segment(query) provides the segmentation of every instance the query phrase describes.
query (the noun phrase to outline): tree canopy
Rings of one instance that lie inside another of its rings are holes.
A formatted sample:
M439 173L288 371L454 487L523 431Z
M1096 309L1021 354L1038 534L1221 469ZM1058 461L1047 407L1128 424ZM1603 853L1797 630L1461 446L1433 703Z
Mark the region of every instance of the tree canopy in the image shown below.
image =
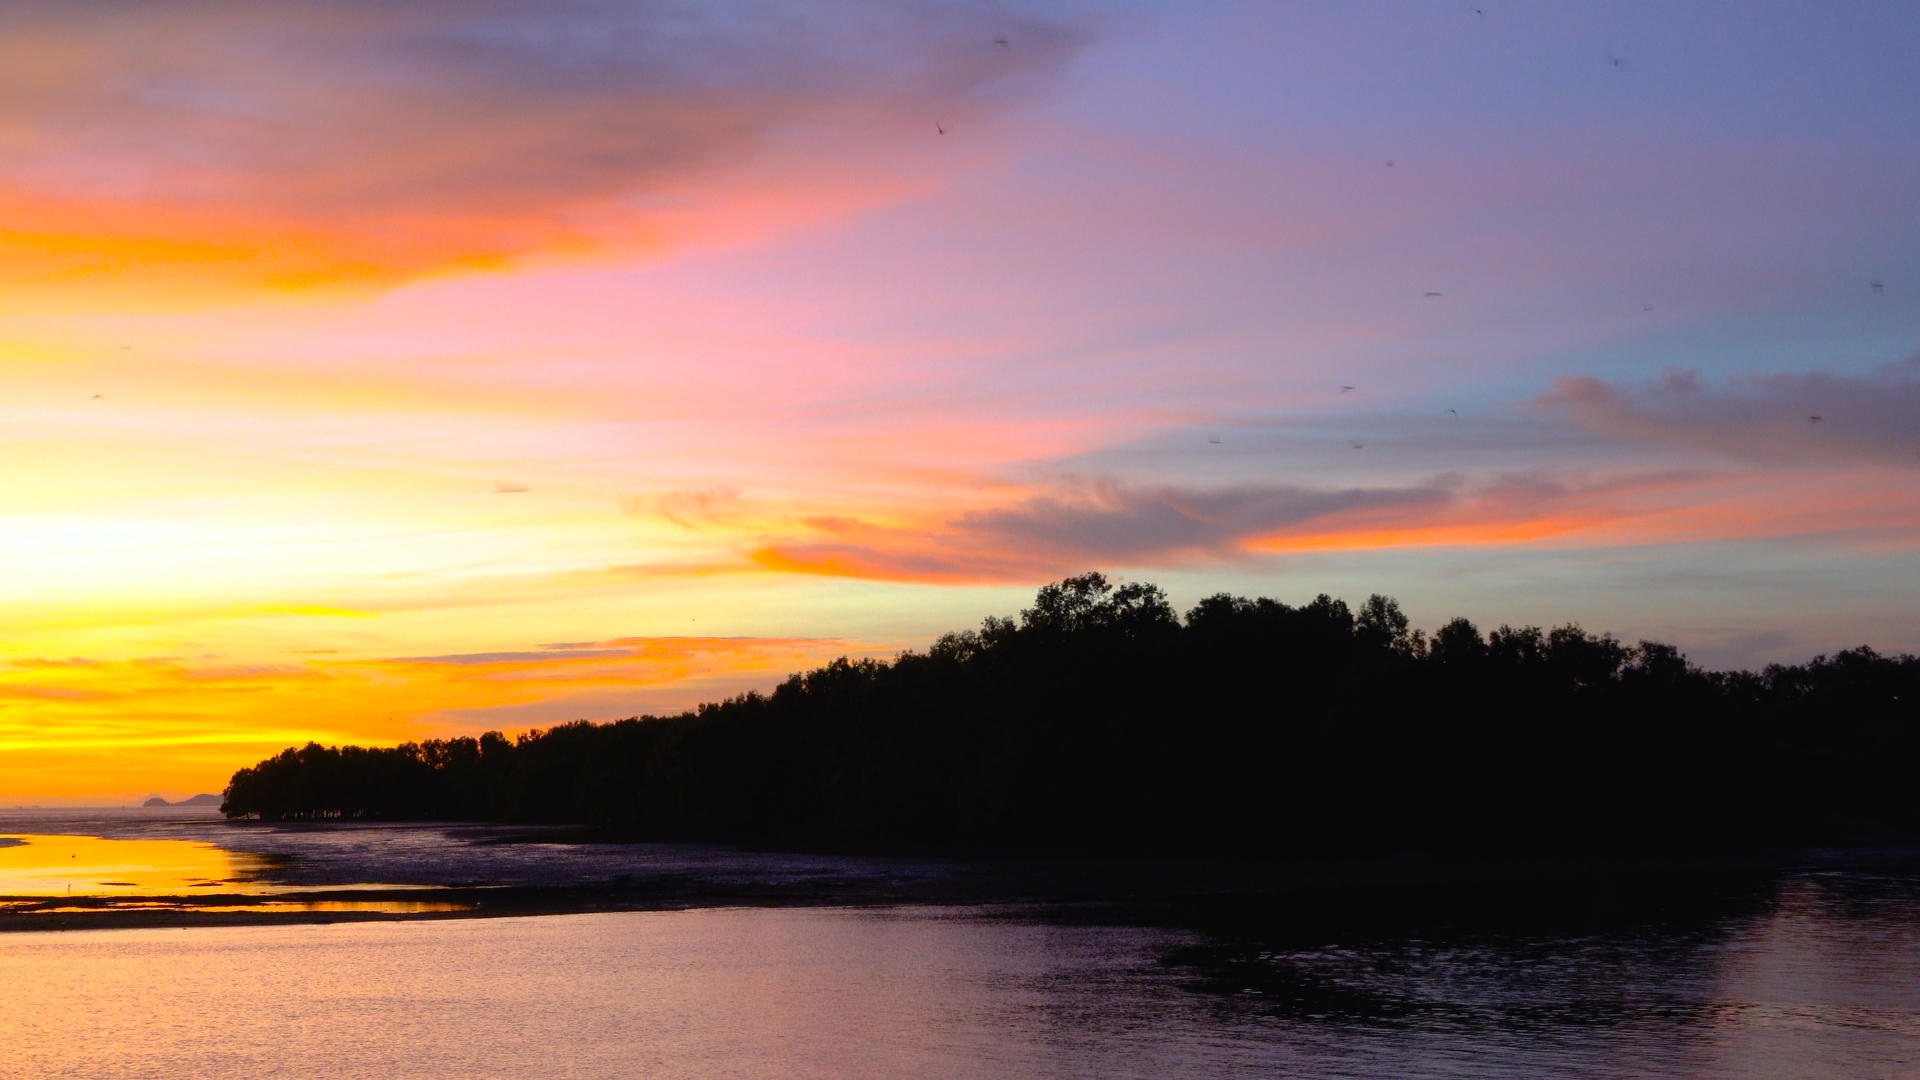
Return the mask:
M271 819L432 819L587 823L626 837L853 850L1209 852L1259 856L1557 846L1714 847L1879 841L1920 836L1920 797L1910 779L1920 745L1920 660L1859 648L1758 672L1704 672L1666 643L1627 643L1574 626L1478 628L1455 618L1427 637L1388 596L1372 596L1356 611L1324 594L1302 605L1218 594L1178 617L1159 588L1089 573L1045 586L1017 619L995 617L888 661L843 659L790 677L769 694L750 693L683 713L377 748L305 745L235 772L222 812Z

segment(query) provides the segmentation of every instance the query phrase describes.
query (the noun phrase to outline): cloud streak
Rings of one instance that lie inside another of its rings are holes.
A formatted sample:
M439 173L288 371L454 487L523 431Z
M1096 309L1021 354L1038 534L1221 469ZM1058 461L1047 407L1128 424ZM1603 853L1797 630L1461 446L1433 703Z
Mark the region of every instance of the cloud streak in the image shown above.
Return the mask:
M0 282L94 279L154 269L282 286L391 280L447 268L492 266L530 254L658 247L694 225L684 210L720 177L756 160L779 159L796 184L873 191L860 177L883 172L856 146L932 125L930 116L987 116L1080 47L1082 27L985 5L858 4L809 6L803 14L756 2L603 4L592 0L433 0L396 6L308 0L190 3L84 0L78 3L14 5L0 16L0 200L14 228L0 233ZM1020 50L991 48L990 27L1018 33Z
M623 496L618 500L622 512L635 517L656 516L684 530L697 531L711 526L724 525L739 518L744 511L743 500L737 489L725 485L701 489L675 490L646 495Z
M1683 447L1750 462L1773 465L1864 464L1920 467L1920 359L1919 355L1863 376L1821 372L1736 375L1711 384L1690 370L1676 370L1650 385L1626 386L1586 376L1563 377L1536 404L1547 411L1565 415L1590 430L1627 442Z
M1355 511L1436 506L1450 498L1445 486L1435 483L1407 487L1316 489L1287 485L1201 489L1168 485L1136 486L1103 479L1066 495L1040 495L1005 509L967 513L954 520L955 529L987 546L1029 551L1046 556L1134 563L1182 556L1227 554L1250 537Z
M825 519L821 536L765 543L751 552L752 561L770 570L831 576L948 583L974 581L1028 582L1093 566L1159 566L1221 562L1247 557L1250 543L1263 536L1368 512L1418 513L1434 511L1452 501L1457 482L1444 479L1403 486L1318 489L1294 485L1244 485L1218 488L1133 484L1104 478L1071 482L1002 506L968 511L920 528L866 526L840 518Z
M971 511L921 525L877 526L835 519L833 529L813 536L762 541L748 555L757 566L776 572L923 583L1031 583L1093 567L1154 568L1226 565L1293 553L1477 546L1596 547L1811 535L1850 536L1865 544L1912 542L1920 507L1868 479L1849 482L1797 483L1794 479L1688 468L1594 475L1584 470L1518 471L1474 479L1448 474L1405 485L1321 489L1288 485L1217 488L1127 484L1105 479L1030 496L999 508Z

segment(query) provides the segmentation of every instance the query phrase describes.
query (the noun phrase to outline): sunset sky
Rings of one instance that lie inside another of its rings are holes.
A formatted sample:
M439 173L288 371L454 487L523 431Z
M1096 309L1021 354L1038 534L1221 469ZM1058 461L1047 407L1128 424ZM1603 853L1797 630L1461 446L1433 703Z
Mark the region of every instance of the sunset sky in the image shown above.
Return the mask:
M0 803L114 801L219 790L234 769L295 742L382 742L656 712L755 687L841 654L887 655L1020 607L1040 583L1089 568L1163 585L1181 610L1207 594L1396 596L1415 622L1564 623L1675 642L1706 666L1762 665L1854 645L1920 650L1920 6L1894 2L978 4L684 4L575 0L57 0L0 8Z

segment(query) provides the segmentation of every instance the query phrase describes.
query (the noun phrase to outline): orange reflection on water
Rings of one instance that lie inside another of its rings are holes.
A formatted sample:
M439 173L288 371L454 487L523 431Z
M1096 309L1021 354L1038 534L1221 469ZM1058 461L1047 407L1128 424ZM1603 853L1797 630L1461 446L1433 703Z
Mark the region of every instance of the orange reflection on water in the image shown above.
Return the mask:
M473 904L448 901L412 901L379 899L375 900L330 901L265 901L255 904L221 905L194 905L181 909L199 912L244 912L261 911L330 912L374 912L404 914L471 911Z
M450 901L404 901L383 899L352 901L291 901L269 900L256 903L229 904L212 904L153 902L116 903L106 906L60 906L24 905L32 915L83 913L87 914L155 911L201 913L297 912L302 913L373 912L392 914L408 914L471 911L475 905ZM0 904L0 911L5 911L8 905Z
M0 896L176 896L248 879L269 865L264 856L228 851L209 843L179 840L122 840L62 834L0 834Z

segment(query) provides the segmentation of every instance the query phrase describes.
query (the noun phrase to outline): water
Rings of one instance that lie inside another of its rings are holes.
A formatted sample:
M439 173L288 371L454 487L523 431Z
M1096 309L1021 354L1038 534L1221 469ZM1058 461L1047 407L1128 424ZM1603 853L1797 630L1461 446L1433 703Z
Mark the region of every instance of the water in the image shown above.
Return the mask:
M558 830L449 823L230 823L206 809L38 809L0 808L0 836L74 834L131 842L171 842L176 845L215 846L234 855L231 866L210 866L193 873L247 880L249 891L350 885L416 886L593 884L628 878L679 884L696 891L764 887L814 891L840 886L887 890L933 879L944 881L963 868L951 861L802 854L743 853L715 845L524 842ZM2 857L26 860L32 853L18 850ZM0 877L0 896L10 892Z
M1389 928L1348 920L1309 925L1238 918L1221 927L1142 925L1115 909L1072 907L759 908L415 922L0 934L0 1077L666 1077L1920 1077L1920 876L1851 872L1789 874L1741 894L1676 906L1665 914L1572 920L1448 919Z
M179 895L200 888L223 888L253 875L265 862L208 843L168 839L104 839L82 834L0 834L0 897L107 896Z

